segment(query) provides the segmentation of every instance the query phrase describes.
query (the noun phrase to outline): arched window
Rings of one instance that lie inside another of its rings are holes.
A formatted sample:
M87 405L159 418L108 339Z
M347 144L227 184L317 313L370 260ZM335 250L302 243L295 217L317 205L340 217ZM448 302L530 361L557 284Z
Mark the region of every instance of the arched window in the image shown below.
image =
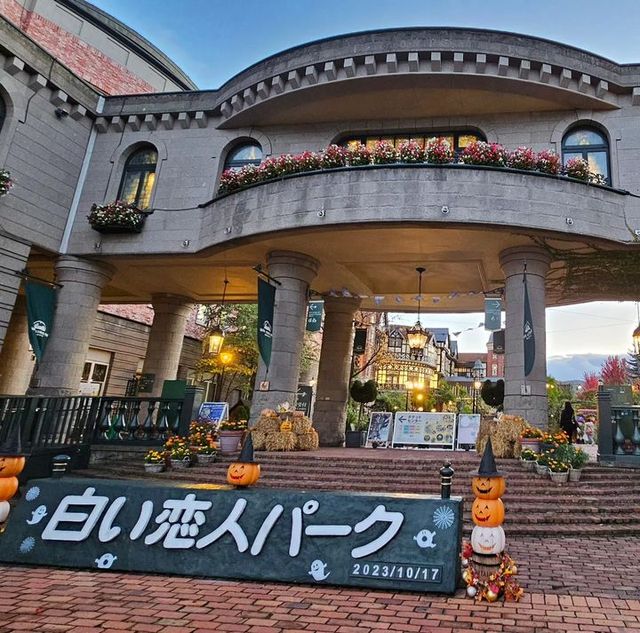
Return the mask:
M566 165L569 160L573 158L581 158L587 161L590 172L602 175L610 186L611 182L609 167L609 144L604 134L596 129L589 127L580 127L569 131L564 137L562 143L562 148L563 164Z
M157 162L157 152L153 147L145 146L130 155L125 164L118 195L118 199L128 203L132 203L140 209L145 209L149 207L152 192L155 179L155 174Z
M224 169L239 169L247 165L258 165L261 163L263 155L262 148L260 144L256 142L248 142L237 146L229 152L225 162Z

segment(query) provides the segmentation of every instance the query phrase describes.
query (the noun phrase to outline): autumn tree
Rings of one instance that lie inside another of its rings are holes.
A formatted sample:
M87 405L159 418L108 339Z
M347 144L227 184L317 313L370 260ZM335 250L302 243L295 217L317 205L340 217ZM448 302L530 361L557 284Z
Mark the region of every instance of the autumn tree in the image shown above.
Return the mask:
M626 360L618 356L609 356L603 364L600 373L600 377L604 385L623 385L628 383L629 378Z

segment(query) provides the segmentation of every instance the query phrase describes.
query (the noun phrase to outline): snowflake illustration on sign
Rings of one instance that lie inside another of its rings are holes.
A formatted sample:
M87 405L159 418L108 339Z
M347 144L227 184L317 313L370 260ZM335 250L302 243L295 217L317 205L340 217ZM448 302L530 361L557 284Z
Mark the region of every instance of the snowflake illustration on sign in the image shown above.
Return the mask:
M433 520L437 528L442 529L447 529L451 527L454 523L455 515L452 509L446 506L441 506L434 511Z
M35 545L35 538L31 537L26 537L21 543L19 547L19 552L23 554L29 553L34 549Z
M32 501L36 499L37 499L40 494L40 488L37 486L33 486L27 491L25 495L25 499L28 501Z

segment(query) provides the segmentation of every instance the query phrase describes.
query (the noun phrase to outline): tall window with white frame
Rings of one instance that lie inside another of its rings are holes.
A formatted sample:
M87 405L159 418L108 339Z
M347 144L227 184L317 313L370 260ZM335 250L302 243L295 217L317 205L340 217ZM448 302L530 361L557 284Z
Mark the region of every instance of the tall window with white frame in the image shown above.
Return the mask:
M588 168L591 173L600 175L608 185L611 185L609 149L609 143L604 133L593 127L586 126L572 129L564 136L562 143L562 156L564 166L571 158L583 158L588 164Z
M146 145L131 154L126 161L118 194L118 199L133 205L140 209L146 209L150 206L151 196L155 180L158 154L152 146Z

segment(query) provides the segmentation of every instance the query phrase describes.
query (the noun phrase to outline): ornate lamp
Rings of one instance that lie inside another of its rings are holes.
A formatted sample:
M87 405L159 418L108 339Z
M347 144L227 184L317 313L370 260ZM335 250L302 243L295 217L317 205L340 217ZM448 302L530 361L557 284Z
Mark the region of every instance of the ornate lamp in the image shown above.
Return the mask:
M417 267L416 270L419 275L419 285L417 301L418 301L418 318L416 324L406 332L409 346L412 352L421 352L427 343L429 335L429 332L421 326L420 318L422 278L422 274L426 271L424 267Z
M222 348L224 341L224 333L219 324L217 324L209 329L203 340L204 355L208 357L213 357L218 355ZM228 281L225 275L223 293L221 305L221 310L224 306Z

